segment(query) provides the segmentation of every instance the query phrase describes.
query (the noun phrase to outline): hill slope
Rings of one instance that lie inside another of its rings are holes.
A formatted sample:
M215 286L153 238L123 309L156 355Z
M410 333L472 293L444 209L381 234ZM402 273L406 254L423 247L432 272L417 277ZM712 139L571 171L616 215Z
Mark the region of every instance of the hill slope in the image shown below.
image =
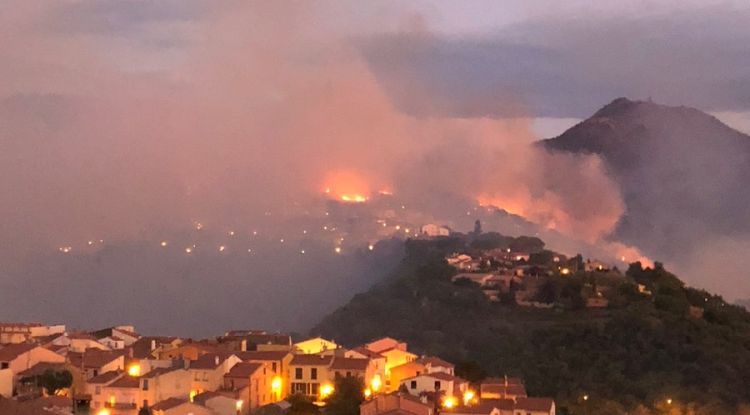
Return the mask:
M668 398L701 410L696 413L736 413L738 405L750 401L750 318L747 312L705 292L685 287L680 280L659 266L652 270L633 264L614 292L608 309L536 309L490 302L476 285L451 283L450 277L457 272L444 261L444 254L458 250L467 241L455 238L438 241L407 241L407 257L390 279L355 297L348 303L321 321L312 331L351 347L381 336L392 336L407 341L412 349L460 363L457 368L464 377L476 380L485 375L510 375L524 377L529 393L535 396L554 396L562 410L583 414L581 397L587 393L590 413L621 413L639 408L660 408ZM580 286L590 276L576 275L561 283L561 292ZM689 317L690 305L704 308L703 317ZM639 294L635 283L645 284L654 296Z
M750 152L750 137L732 129L713 117L693 108L664 106L649 102L619 98L604 107L588 119L571 128L559 136L542 142L545 147L552 150L579 153L594 153L601 156L607 169L622 189L627 211L616 232L616 237L645 251L647 255L678 262L697 253L707 239L716 236L732 238L744 238L750 235Z

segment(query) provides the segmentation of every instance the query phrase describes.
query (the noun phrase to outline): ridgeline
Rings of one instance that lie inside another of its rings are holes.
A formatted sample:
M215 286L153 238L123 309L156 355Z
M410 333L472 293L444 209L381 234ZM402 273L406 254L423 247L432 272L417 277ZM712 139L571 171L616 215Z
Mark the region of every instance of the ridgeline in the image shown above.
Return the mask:
M488 248L502 249L532 244L537 252L527 260L543 268L561 269L550 262L553 254L534 243L535 238L488 237L480 238L472 234L406 242L406 257L392 275L366 292L355 295L349 302L325 318L310 331L349 346L360 344L381 336L391 336L408 342L410 348L458 363L457 374L475 383L486 376L518 376L524 378L529 395L555 397L560 413L614 414L619 413L665 413L676 408L698 414L726 414L745 413L750 394L750 313L707 292L689 287L657 263L653 268L643 268L640 263L631 264L626 272L595 273L579 269L567 275L549 271L544 277L535 299L549 303L551 308L520 307L510 295L491 302L478 285L465 280L451 281L458 271L446 262L445 257L455 252L480 253ZM604 308L586 308L585 295L592 287L605 296L609 304ZM562 258L566 263L580 261L580 257Z

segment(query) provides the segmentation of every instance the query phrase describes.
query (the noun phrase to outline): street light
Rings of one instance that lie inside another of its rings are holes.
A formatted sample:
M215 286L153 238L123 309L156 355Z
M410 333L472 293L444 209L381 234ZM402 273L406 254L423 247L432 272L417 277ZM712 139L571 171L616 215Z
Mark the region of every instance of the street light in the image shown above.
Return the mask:
M236 409L236 414L239 415L240 415L243 404L243 401L241 400L237 400L235 405Z
M110 411L107 409L103 409L96 413L98 414L95 415L110 415Z

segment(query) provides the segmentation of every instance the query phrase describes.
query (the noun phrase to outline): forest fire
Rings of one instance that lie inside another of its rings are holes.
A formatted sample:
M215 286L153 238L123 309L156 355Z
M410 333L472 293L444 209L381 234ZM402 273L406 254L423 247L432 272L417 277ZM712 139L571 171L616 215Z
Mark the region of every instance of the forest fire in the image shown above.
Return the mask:
M327 175L325 182L325 193L330 197L339 201L349 203L364 203L369 199L370 193L370 185L361 175L350 171L338 171Z

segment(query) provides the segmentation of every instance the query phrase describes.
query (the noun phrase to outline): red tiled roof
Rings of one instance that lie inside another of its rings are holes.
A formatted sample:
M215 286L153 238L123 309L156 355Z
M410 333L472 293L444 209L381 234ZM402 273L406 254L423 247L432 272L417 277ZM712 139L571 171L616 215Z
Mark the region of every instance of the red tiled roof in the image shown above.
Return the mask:
M159 402L154 405L150 408L153 411L165 411L176 407L183 404L187 403L189 401L182 399L173 397Z
M88 380L87 383L94 384L107 384L115 380L119 377L125 373L122 371L117 370L105 372Z
M482 399L481 404L492 405L492 406L501 410L505 410L512 411L515 405L515 401L512 399Z
M520 397L516 399L515 409L518 409L532 411L550 411L554 404L554 400L550 398L528 398Z
M353 349L351 351L361 354L371 359L381 358L385 358L381 354L361 346Z
M225 377L236 378L248 378L259 369L264 365L260 363L241 362L243 363L235 364L225 376Z
M328 366L331 362L334 356L328 355L305 354L295 355L289 365L306 366Z
M24 343L19 344L11 344L0 348L0 361L5 362L9 362L16 359L19 356L39 346L34 344Z
M215 391L205 391L193 397L193 402L205 406L205 402L211 399L218 397L225 397L229 399L236 399L233 397L228 395L228 394Z
M83 367L88 368L99 368L123 356L123 351L119 350L112 351L90 348L83 353L75 352L68 352L67 357L68 361L75 367L81 368L82 364L81 360L83 359Z
M142 376L143 378L147 378L149 379L154 378L158 376L182 369L181 367L170 367L168 368L157 368L153 369Z
M114 388L139 388L140 384L139 378L130 376L123 376L118 379L107 386Z
M285 351L249 351L245 352L237 352L234 354L244 361L250 361L254 360L261 361L279 361L284 359L291 352Z
M232 354L226 353L208 353L199 357L195 360L190 362L189 368L192 369L211 370L215 369L227 359Z
M437 357L426 356L417 360L422 364L432 366L436 366L450 368L456 367L451 363Z
M354 358L339 357L335 357L331 364L330 369L335 370L346 370L365 371L369 365L370 359Z

